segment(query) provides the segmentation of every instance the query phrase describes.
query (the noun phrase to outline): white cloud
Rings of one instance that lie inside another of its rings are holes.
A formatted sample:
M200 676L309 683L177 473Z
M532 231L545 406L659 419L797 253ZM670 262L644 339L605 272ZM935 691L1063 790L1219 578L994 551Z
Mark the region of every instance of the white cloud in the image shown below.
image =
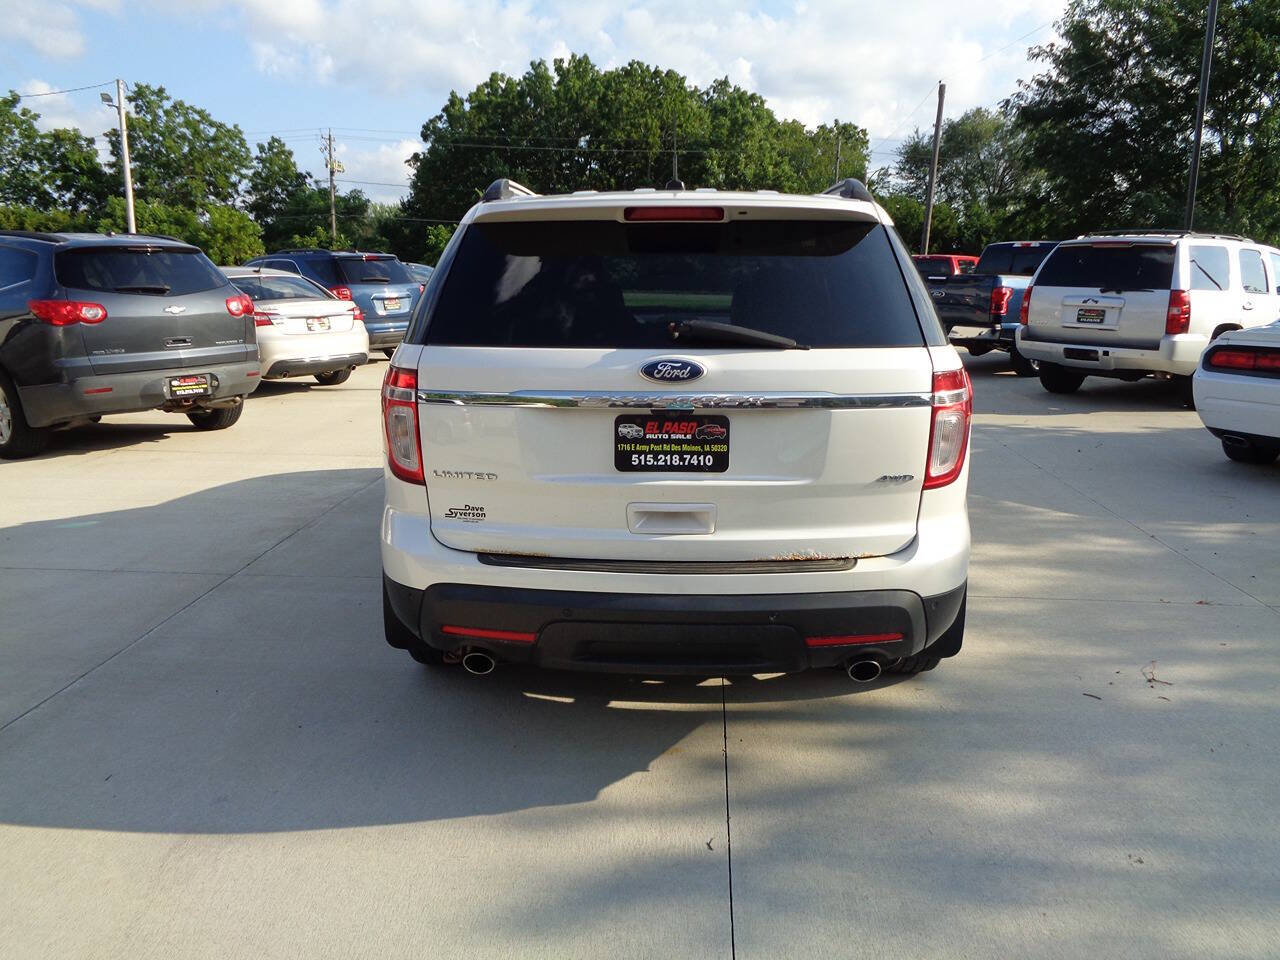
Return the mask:
M340 135L335 134L335 150L346 171L338 174L339 186L345 192L356 188L376 202L395 202L407 194L410 171L406 164L407 158L423 146L420 141L405 138L395 143L380 144L376 146L352 145L343 141Z
M6 0L4 12L0 19L0 47L7 47L12 42L21 42L29 45L42 55L52 58L75 58L86 50L86 40L79 28L78 16L69 4L40 0Z

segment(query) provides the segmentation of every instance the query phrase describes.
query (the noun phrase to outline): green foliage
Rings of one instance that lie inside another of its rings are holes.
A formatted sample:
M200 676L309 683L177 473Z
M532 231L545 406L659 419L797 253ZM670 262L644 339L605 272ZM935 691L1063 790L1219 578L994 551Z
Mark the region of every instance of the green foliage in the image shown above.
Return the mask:
M12 92L0 98L0 204L9 204L43 210L89 211L99 209L114 187L99 161L93 140L72 129L57 129L41 133L37 125L39 114L19 104L18 94Z
M63 210L40 210L27 206L0 206L0 230L19 230L45 232L69 232L92 231L96 228L93 220L86 215L73 213Z
M426 149L412 157L414 177L405 215L426 219L458 219L492 180L507 176L545 193L661 186L671 175L673 145L678 149L680 178L689 186L815 192L834 180L837 130L827 126L811 132L795 121L779 121L760 96L718 79L704 90L689 85L681 74L635 62L603 72L586 57L576 55L552 62L537 61L519 78L495 73L465 96L452 92L440 112L422 127ZM865 130L847 123L840 125L841 176L865 175L869 146Z
M298 195L309 189L310 175L298 169L292 152L282 140L273 136L264 144L259 142L251 171L248 176L246 209L260 224L269 225L286 211Z
M436 224L428 227L423 238L424 242L423 251L415 261L432 266L436 265L445 247L451 239L456 228L450 225Z
M211 204L201 210L144 200L135 202L135 215L139 233L149 233L175 237L200 248L216 263L225 265L236 264L264 252L258 225L244 212L226 205ZM112 197L107 203L105 211L93 227L100 232L124 232L126 225L124 198Z
M1199 0L1073 0L1058 27L1063 42L1034 49L1031 55L1047 69L1021 86L1010 102L1032 173L1024 187L1019 219L1058 237L1108 227L1182 227L1205 23L1205 4ZM1214 50L1195 226L1245 233L1259 240L1280 240L1280 205L1274 185L1280 180L1280 105L1277 101L1277 78L1280 74L1280 3L1275 0L1226 0L1221 4Z
M213 119L207 111L169 97L164 87L139 83L133 87L127 98L132 108L129 120L129 142L136 198L194 208L206 203L231 204L238 200L241 186L251 168L251 154L239 126L228 126ZM112 150L111 168L117 183L122 175L118 130L106 134Z

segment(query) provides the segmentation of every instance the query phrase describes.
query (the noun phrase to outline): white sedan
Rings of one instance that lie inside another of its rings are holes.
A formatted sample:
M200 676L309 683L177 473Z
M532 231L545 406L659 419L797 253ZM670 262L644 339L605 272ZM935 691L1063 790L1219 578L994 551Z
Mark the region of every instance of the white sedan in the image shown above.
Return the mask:
M1256 464L1270 464L1280 457L1280 320L1265 326L1227 332L1215 340L1205 352L1193 378L1193 390L1196 408L1204 424L1222 443L1225 454L1232 460Z
M220 268L232 283L253 301L263 380L311 375L322 385L335 385L346 381L354 368L368 361L369 339L359 307L349 300L341 300L322 287L298 275L270 268L246 266Z

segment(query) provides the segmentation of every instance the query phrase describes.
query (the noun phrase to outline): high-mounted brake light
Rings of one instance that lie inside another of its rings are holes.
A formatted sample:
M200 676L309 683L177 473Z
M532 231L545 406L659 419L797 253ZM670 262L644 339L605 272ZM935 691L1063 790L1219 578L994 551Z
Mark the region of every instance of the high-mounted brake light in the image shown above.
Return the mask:
M624 208L624 220L632 222L670 222L674 221L717 222L724 220L724 208L707 206L643 206Z
M250 297L244 294L240 294L226 299L225 303L227 311L232 317L248 316L253 314L254 310L254 306Z
M55 326L67 326L79 323L94 324L103 322L107 317L106 309L100 304L89 302L62 300L30 300L27 307L39 321Z
M352 301L353 297L349 287L340 285L327 288L340 300Z
M932 404L932 417L924 489L931 489L948 485L958 477L963 469L969 438L972 407L972 387L967 372L963 368L949 371L935 371L933 375Z
M415 370L390 365L384 378L382 390L382 403L389 468L395 477L407 482L425 486L417 409L417 375Z
M1019 310L1019 323L1023 326L1027 326L1029 322L1029 310L1033 287L1030 283L1024 290Z
M1006 286L997 286L992 289L990 304L990 312L992 317L1003 317L1007 315L1010 301L1013 293L1012 289Z
M1271 373L1280 373L1280 350L1268 348L1236 347L1224 347L1211 348L1206 356L1205 363L1207 368L1224 370Z
M1169 295L1165 333L1171 335L1188 333L1191 317L1191 306L1189 290L1172 289Z

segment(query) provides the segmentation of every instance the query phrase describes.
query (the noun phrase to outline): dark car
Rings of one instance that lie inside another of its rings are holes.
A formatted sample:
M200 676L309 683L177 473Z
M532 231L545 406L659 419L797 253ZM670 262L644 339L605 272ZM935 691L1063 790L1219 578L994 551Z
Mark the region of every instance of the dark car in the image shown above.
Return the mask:
M727 434L727 429L719 424L711 423L700 425L696 430L695 435L697 439L723 439Z
M307 249L280 250L249 260L246 265L267 267L299 274L320 284L342 299L354 301L363 312L371 349L381 349L389 356L404 337L412 310L425 287L396 256L388 253Z
M243 400L260 382L252 300L236 289L199 249L165 236L0 231L0 458L31 456L42 449L50 429L107 415L153 409L185 414L198 429L223 429L239 420Z

